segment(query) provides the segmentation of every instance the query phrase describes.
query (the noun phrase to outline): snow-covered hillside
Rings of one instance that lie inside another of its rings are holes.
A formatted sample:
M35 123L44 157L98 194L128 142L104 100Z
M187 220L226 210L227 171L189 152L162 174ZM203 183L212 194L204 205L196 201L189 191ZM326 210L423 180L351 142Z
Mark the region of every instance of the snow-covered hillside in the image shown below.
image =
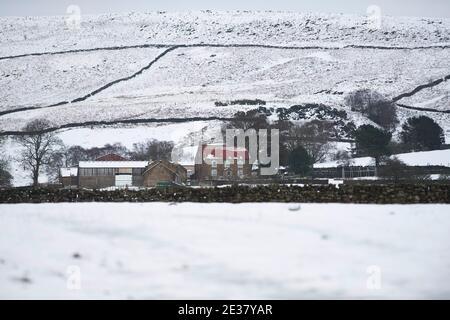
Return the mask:
M97 15L93 16L82 15L79 30L66 23L68 17L63 16L47 17L0 17L0 55L5 56L36 52L81 49L105 46L121 46L143 44L216 43L222 44L237 43L246 43L276 45L320 45L341 46L345 44L372 45L422 46L450 43L450 21L446 19L414 18L380 16L362 16L335 14L316 14L285 12L251 11L204 11L200 12L159 12Z
M92 203L62 204L38 204L0 205L0 298L28 298L41 299L60 298L189 299L270 299L363 298L388 299L435 298L448 299L450 295L450 218L448 205L385 205L293 204L170 204Z
M243 98L258 98L275 107L286 107L302 103L323 103L335 107L347 109L343 102L344 95L359 88L370 88L392 98L450 73L450 20L389 17L380 17L380 25L374 26L370 16L332 15L268 12L192 12L188 13L161 13L81 16L80 29L69 28L65 23L65 17L52 17L0 18L0 56L0 112L7 112L13 109L44 107L62 103L60 106L1 115L0 126L2 131L19 130L29 118L44 117L58 125L95 120L113 121L125 118L164 118L176 116L217 116L228 117L243 106L223 108L214 107L214 102ZM446 110L448 105L448 84L444 83L434 89L428 89L400 102ZM430 114L448 129L449 114ZM44 53L60 52L56 56Z

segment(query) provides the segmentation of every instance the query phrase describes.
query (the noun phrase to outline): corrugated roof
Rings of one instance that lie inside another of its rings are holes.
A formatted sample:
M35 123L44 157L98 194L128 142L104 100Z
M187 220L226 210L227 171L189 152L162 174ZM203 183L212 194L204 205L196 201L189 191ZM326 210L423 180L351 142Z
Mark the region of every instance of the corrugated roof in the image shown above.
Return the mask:
M79 163L79 167L82 168L144 168L148 165L148 161L80 161Z
M65 177L76 176L78 175L78 168L76 167L70 167L68 168L60 168L60 173L61 177Z

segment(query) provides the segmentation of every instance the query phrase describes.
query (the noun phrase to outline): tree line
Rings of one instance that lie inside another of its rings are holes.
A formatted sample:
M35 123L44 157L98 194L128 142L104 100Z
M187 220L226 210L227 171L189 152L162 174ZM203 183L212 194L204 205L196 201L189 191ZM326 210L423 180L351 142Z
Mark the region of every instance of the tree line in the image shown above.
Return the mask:
M345 103L354 112L360 113L372 122L372 124L364 124L354 129L352 135L355 141L353 149L348 151L338 150L333 150L329 139L336 136L336 127L334 121L313 120L300 122L286 119L280 119L273 121L269 121L269 115L263 108L236 113L233 120L226 124L225 128L250 129L280 129L280 165L288 168L290 172L301 175L310 175L314 163L323 162L327 157L337 161L343 166L350 165L353 157L369 156L375 158L375 165L379 166L383 160L384 165L393 165L392 160L386 159L389 155L409 152L438 150L445 142L443 129L432 119L425 116L411 117L402 124L398 139L394 142L393 135L399 123L395 104L377 92L366 89L362 89L351 93L345 98Z

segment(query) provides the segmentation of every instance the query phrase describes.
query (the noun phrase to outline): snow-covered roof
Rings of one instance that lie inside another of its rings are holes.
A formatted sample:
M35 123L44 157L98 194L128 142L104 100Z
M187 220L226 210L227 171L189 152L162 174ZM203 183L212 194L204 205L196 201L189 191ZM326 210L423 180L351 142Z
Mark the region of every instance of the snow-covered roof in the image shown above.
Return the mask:
M70 167L68 168L60 168L60 173L61 177L64 177L77 176L78 172L78 168L76 167Z
M407 165L412 166L445 166L450 167L450 150L434 150L436 151L416 152L406 153L402 154L398 154L390 157L396 157ZM374 159L369 157L364 157L360 158L354 158L352 164L354 166L370 166L374 165ZM313 168L330 168L339 166L337 161L315 164Z
M79 167L82 168L144 168L148 165L148 161L80 161L79 163Z

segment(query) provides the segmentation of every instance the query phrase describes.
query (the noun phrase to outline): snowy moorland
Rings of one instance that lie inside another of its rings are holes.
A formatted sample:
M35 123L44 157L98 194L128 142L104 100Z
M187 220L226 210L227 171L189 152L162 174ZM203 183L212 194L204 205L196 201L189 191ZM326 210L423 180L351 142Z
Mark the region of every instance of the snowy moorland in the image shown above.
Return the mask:
M144 204L72 203L68 204L28 204L0 205L0 298L98 298L102 299L119 298L178 298L231 299L368 298L372 299L450 298L450 218L448 205L385 205L303 204L240 204L148 203Z
M278 12L203 12L179 13L139 13L94 16L81 16L78 29L66 23L66 17L0 17L0 73L0 112L23 108L39 108L65 102L55 108L46 108L2 115L0 119L1 130L19 130L27 120L39 117L50 119L57 125L94 120L110 121L123 119L210 116L229 116L245 106L215 107L214 102L245 98L265 100L269 107L286 107L303 103L323 103L332 107L348 110L343 101L346 94L360 88L374 89L391 98L448 75L450 68L450 19L441 19L390 17L381 16L376 22L369 16L310 14ZM400 102L446 111L448 104L448 86L446 82L433 89L426 89ZM449 114L431 114L444 128L448 128ZM354 118L359 123L369 120Z

